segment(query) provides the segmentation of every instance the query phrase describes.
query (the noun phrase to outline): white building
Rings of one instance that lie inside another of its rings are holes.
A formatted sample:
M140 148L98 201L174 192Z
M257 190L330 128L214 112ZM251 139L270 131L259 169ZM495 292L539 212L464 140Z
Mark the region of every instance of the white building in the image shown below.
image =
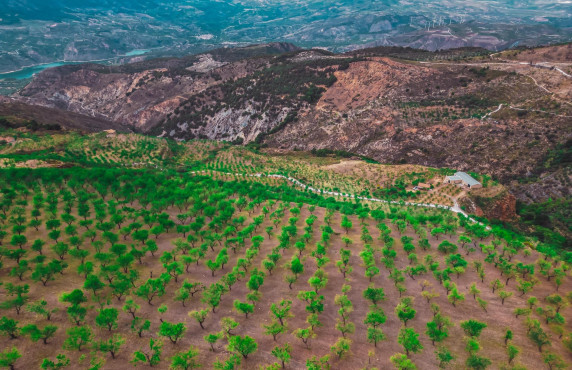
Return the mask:
M466 187L470 189L478 188L482 188L482 184L466 173L464 172L457 172L452 176L446 176L443 183L456 184Z

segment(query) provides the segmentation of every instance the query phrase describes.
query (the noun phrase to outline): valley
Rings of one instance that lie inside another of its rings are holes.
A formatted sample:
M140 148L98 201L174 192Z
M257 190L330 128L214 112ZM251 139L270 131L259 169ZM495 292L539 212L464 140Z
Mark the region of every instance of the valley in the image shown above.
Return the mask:
M572 364L572 1L524 0L351 0L173 0L5 0L0 7L0 369L19 370L116 369L313 370L444 369L565 370Z
M414 3L402 0L366 1L281 1L266 2L262 8L257 0L237 0L230 3L208 0L197 2L173 2L157 0L111 2L90 0L82 1L60 0L53 6L41 0L6 1L0 12L0 72L13 71L23 67L60 61L93 61L111 59L114 64L123 64L149 58L180 56L198 53L221 47L233 47L272 42L291 42L305 48L318 47L337 52L375 46L405 46L433 51L461 47L480 47L496 51L518 46L531 46L570 41L570 5L566 2L547 2L543 0L509 1L492 0L487 2L451 0L427 1ZM134 50L151 50L146 56L129 54Z

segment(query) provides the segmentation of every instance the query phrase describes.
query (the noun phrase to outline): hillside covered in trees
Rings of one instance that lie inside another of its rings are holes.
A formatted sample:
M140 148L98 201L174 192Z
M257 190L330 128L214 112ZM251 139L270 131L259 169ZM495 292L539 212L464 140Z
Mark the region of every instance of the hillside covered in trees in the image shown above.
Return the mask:
M130 367L243 369L428 368L539 368L556 369L568 367L572 342L569 323L572 284L570 280L572 253L495 225L487 225L441 208L406 206L417 194L384 194L392 203L359 201L350 197L367 189L348 172L327 172L315 162L301 160L288 171L316 187L341 190L340 196L328 196L263 174L286 168L278 156L264 163L258 153L213 142L183 144L131 135L79 135L64 133L28 138L3 149L0 182L0 367L19 369L51 369L72 368L113 369ZM438 169L382 168L393 185L440 175ZM332 166L327 156L316 159Z

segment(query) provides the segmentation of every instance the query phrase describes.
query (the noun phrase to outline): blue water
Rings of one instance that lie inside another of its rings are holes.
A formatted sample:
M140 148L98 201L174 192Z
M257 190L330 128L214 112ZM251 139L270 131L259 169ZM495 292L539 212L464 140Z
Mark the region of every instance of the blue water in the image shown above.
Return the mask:
M0 73L0 80L7 79L13 79L20 80L32 78L36 74L46 69L65 65L78 64L82 62L56 62L52 63L44 64L34 66L26 67L20 70L12 72L4 73ZM147 53L151 50L132 50L134 51L127 52L124 56L126 57L139 56ZM101 63L106 61L99 61L97 61ZM113 59L108 59L107 61Z
M56 63L51 63L33 66L24 68L18 71L3 73L0 74L0 79L14 79L18 80L27 79L32 77L36 74L44 70L49 68L61 66L67 64L78 64L71 62L54 62Z
M134 50L125 54L125 56L129 57L132 56L139 56L147 53L151 50Z

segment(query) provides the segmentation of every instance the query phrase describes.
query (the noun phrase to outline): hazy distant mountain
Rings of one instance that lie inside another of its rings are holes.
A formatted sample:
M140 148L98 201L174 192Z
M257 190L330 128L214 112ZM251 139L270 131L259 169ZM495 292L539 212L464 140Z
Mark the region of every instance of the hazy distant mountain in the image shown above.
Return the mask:
M464 46L479 46L493 49L502 49L517 44L533 45L571 40L572 36L572 4L566 1L533 0L525 1L492 0L488 1L437 0L425 1L389 0L378 1L366 0L311 1L307 0L236 0L232 1L198 0L165 1L157 0L124 1L88 0L79 2L75 0L5 0L0 8L0 73L26 66L63 60L70 61L98 60L112 58L118 63L146 56L167 56L188 54L227 45L239 45L277 41L293 42L303 47L325 47L335 51L351 49L362 46L399 45L418 47L430 50Z

